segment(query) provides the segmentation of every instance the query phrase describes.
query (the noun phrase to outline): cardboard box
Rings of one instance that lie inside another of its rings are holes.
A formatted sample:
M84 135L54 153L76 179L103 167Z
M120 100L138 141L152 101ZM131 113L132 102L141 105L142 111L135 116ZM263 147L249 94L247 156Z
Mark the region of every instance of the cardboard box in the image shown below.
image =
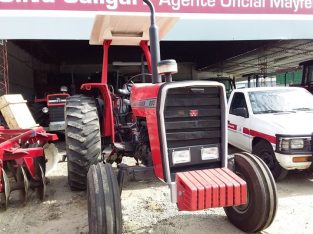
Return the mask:
M5 121L10 129L27 129L32 128L38 126L35 121L27 105L27 101L23 99L22 95L18 94L14 94L10 95L4 95L0 97L0 110L5 120Z

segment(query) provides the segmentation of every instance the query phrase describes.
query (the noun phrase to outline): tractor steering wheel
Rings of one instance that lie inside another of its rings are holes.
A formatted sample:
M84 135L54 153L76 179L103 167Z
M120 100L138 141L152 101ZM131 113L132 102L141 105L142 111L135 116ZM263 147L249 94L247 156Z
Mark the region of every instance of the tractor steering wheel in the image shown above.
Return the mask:
M128 82L125 84L126 88L130 93L131 91L131 89L134 84L134 83L135 82L132 81Z

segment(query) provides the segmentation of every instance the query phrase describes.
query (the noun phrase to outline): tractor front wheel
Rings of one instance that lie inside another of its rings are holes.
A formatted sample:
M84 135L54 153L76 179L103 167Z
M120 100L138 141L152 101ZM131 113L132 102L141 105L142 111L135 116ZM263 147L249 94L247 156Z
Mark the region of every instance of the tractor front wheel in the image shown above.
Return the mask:
M74 95L67 99L65 107L65 130L66 152L68 163L68 179L69 185L72 190L85 190L87 182L87 173L90 166L97 163L101 153L101 140L99 119L96 104L94 98L82 95Z
M98 163L97 165L92 165L88 171L87 182L88 215L89 231L90 234L100 233L111 234L118 234L122 233L122 222L121 203L120 192L116 177L113 172L111 164Z
M276 214L277 204L277 194L276 185L272 175L269 169L261 159L254 155L246 153L235 154L234 162L235 170L234 172L246 181L248 191L247 204L239 206L225 207L224 209L231 223L232 223L238 228L249 233L253 233L261 231L267 228L272 222Z

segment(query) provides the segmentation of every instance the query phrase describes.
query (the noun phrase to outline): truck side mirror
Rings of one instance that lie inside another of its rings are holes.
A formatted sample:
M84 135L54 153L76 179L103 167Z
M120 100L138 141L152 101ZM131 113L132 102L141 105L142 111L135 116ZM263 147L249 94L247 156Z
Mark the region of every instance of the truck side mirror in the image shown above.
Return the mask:
M248 111L246 107L239 107L241 108L237 108L233 110L233 114L239 116L246 118L250 117L249 116L249 115Z

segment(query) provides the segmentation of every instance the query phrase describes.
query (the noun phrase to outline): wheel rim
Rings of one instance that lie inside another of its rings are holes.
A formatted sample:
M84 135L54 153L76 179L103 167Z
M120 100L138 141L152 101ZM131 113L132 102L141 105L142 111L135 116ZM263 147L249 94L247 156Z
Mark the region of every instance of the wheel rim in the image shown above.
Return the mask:
M241 205L232 207L239 213L245 213L249 207L250 203L250 198L249 200L250 194L250 189L248 185L247 190L247 200L246 204ZM245 177L240 173L238 172L235 173L244 180L246 181Z
M250 205L249 194L249 189L247 192L247 203L242 205L232 207L237 211L237 212L242 214L246 212L248 209Z

